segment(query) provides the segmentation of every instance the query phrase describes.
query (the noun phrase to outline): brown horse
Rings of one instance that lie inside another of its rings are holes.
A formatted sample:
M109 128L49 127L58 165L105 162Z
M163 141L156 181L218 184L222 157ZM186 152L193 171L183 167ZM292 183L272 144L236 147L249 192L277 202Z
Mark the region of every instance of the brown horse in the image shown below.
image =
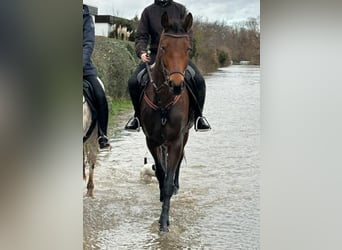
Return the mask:
M189 111L190 102L188 90L185 86L185 72L189 62L189 53L191 50L190 40L188 32L191 28L193 20L191 13L189 13L183 22L170 21L166 12L162 15L161 22L164 30L161 35L155 63L151 73L151 79L145 91L143 100L141 103L141 125L145 135L148 148L154 158L156 169L156 175L159 182L160 196L160 200L163 204L159 221L160 225L160 231L167 232L169 224L169 214L170 200L173 194L176 194L179 187L179 170L184 153L184 148L187 142L190 129L193 123L193 119Z

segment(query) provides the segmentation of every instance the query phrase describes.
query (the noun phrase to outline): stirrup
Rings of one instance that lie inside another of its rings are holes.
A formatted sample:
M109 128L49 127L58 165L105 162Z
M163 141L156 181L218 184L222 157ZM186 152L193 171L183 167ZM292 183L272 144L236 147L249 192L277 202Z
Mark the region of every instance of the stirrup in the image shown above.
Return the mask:
M197 118L195 124L195 131L198 132L206 132L210 130L211 130L211 128L207 120L204 116L200 116L198 117ZM203 119L206 124L207 124L208 128L206 129L200 129L198 128L198 124L200 119Z
M125 130L132 132L139 132L140 130L140 122L138 118L137 117L133 117L126 123L125 128ZM128 124L134 122L132 121L136 120L138 125L139 126L135 129L130 128L128 125Z

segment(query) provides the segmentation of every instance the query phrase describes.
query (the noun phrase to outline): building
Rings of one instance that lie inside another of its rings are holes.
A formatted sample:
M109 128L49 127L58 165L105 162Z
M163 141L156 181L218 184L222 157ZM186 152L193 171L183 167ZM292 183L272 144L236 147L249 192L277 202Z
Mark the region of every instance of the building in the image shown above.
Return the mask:
M114 21L114 17L109 15L96 15L95 18L95 34L96 36L100 36L109 37L109 35L114 29L115 31L115 26L113 29Z

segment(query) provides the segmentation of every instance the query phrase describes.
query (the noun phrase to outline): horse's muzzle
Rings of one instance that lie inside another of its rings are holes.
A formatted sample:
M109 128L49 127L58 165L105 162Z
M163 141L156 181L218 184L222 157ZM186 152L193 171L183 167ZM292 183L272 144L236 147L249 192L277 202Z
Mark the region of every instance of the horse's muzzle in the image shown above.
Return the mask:
M185 86L184 81L182 82L180 83L182 84L176 85L172 82L170 82L170 87L172 88L174 96L175 95L180 95Z

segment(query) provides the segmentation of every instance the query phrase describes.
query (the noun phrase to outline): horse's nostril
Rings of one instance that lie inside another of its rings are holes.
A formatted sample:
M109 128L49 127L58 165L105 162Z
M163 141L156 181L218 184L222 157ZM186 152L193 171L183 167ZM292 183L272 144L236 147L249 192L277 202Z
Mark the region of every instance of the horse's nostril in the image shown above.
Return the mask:
M179 95L180 94L182 89L181 85L176 85L178 86L173 86L173 92L175 95Z

